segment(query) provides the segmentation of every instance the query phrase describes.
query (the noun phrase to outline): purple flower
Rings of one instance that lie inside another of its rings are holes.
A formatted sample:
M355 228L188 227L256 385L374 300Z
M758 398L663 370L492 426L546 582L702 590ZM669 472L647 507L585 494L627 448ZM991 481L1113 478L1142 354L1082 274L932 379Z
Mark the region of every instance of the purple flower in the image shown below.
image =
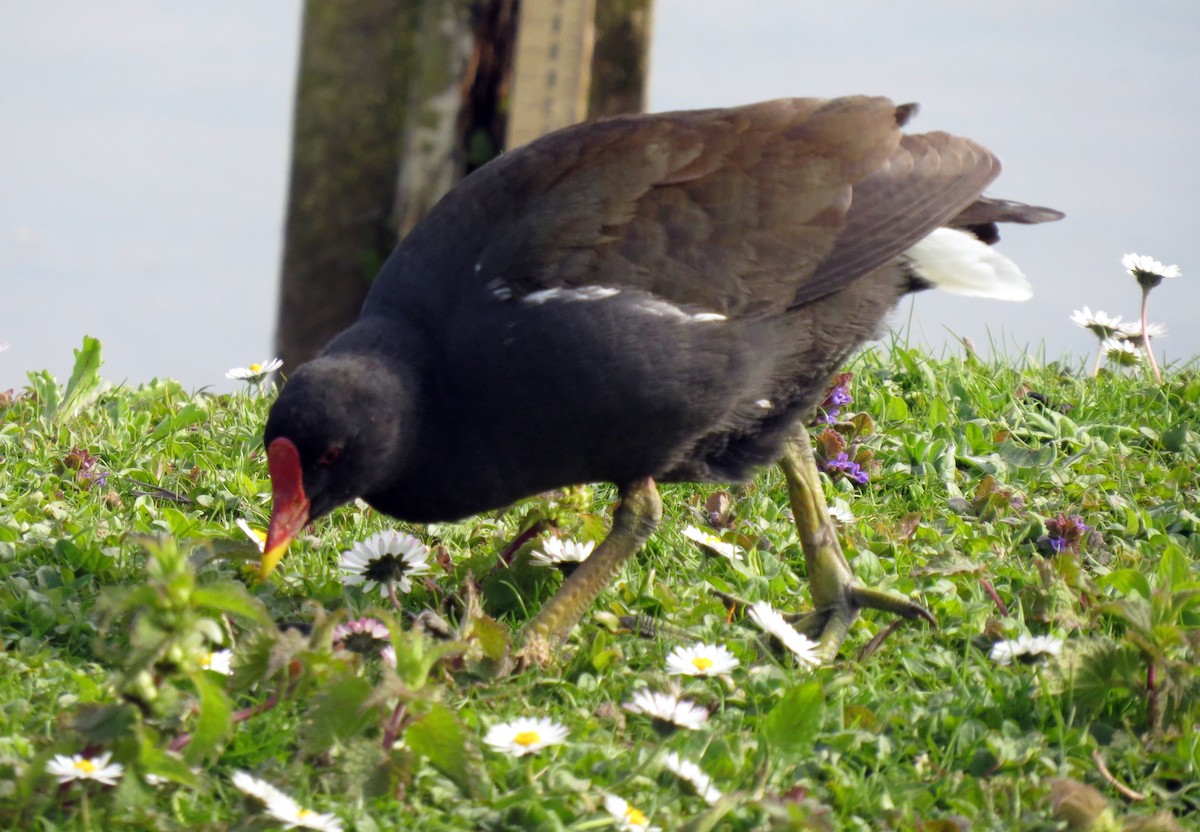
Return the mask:
M91 486L106 487L109 472L98 470L95 465L99 460L86 449L75 446L61 461L62 469L75 471L76 481Z
M824 461L822 465L825 470L831 473L837 472L860 484L867 484L869 480L869 473L844 452L840 452L834 459Z
M1065 551L1078 552L1080 546L1085 540L1087 533L1091 531L1091 527L1085 523L1079 515L1067 515L1060 513L1057 517L1046 520L1047 533L1044 542L1057 554Z
M838 420L842 407L854 401L849 391L849 385L853 374L843 373L836 378L833 385L828 392L825 398L818 408L818 414L813 420L813 424L833 424Z

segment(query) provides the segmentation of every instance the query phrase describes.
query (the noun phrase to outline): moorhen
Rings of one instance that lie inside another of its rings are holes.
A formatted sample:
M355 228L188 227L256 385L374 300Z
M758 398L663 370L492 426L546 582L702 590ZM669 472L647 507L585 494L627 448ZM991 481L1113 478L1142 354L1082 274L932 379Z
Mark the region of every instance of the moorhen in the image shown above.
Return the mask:
M917 602L857 584L836 540L804 425L833 375L857 347L878 335L884 317L904 294L933 286L972 295L1022 301L1031 293L1018 267L992 250L997 222L1037 223L1062 218L1058 211L980 196L1001 169L994 155L971 140L937 132L904 135L900 130L916 109L877 97L778 100L733 108L617 117L560 130L490 162L460 182L398 246L374 282L359 319L287 380L264 427L274 502L261 573L270 574L301 527L358 496L382 512L413 523L454 520L569 484L609 480L621 496L609 535L525 629L523 650L535 660L545 659L658 524L662 508L654 481L746 481L761 465L781 461L800 534L824 657L832 659L861 607L933 620Z

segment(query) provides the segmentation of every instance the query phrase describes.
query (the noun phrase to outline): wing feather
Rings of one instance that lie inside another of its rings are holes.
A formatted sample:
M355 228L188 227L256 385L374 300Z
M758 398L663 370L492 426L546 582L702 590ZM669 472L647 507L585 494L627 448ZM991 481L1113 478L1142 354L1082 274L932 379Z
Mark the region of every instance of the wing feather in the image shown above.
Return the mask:
M366 308L392 305L432 312L477 293L491 292L513 302L536 291L597 285L636 288L680 306L690 306L732 317L781 312L832 293L890 260L973 203L1000 168L994 156L974 142L940 133L902 136L900 126L913 112L884 98L850 97L830 100L786 99L727 109L618 117L562 130L502 156L459 183L401 245L374 285Z

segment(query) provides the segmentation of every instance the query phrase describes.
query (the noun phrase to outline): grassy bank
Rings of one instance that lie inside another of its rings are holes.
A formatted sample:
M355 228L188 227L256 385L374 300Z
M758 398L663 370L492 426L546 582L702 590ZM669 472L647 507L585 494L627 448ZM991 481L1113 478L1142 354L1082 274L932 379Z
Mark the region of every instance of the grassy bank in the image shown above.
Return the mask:
M556 668L498 676L512 633L555 591L559 573L528 562L550 535L583 542L602 538L614 494L608 486L571 490L456 524L407 528L359 504L312 526L268 583L253 578L258 551L236 521L262 530L270 513L270 488L260 437L271 391L208 396L163 380L134 389L98 386L98 357L84 347L75 379L62 390L43 374L0 406L0 828L47 830L280 829L268 805L233 786L233 772L244 770L347 829L616 829L604 796L626 800L625 828L708 829L1018 829L1194 828L1200 813L1200 536L1197 532L1200 377L1192 370L1168 372L1163 387L1138 376L934 358L910 350L862 354L850 368L853 401L814 443L832 455L843 449L870 474L865 485L833 472L826 493L853 513L838 522L842 543L860 579L920 599L940 626L904 625L872 612L858 621L837 664L810 669L764 638L729 596L800 611L806 604L803 561L778 471L733 488L666 486L663 527L576 632ZM338 556L373 533L394 527L429 546L429 571L392 602L368 582L346 586ZM710 713L702 727L672 731L622 707L641 688L678 692ZM520 757L481 742L491 728L519 716L547 717L567 729L564 741ZM666 657L695 641L727 646L739 665L715 678L667 675ZM50 776L56 754L120 763L114 784ZM705 799L663 765L669 751L696 762L722 796ZM991 656L996 644L1025 635L1054 639L1006 665ZM384 640L351 639L335 627L368 616L389 628ZM732 560L699 546L682 533L692 524L738 547ZM497 556L534 521L539 530L505 567ZM396 652L395 670L378 656L384 643ZM213 658L232 650L232 673Z

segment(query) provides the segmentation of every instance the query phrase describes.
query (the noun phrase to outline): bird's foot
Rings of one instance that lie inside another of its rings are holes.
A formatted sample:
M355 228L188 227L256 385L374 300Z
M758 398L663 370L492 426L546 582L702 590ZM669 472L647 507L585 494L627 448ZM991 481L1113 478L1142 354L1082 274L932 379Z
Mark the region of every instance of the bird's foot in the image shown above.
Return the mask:
M909 620L921 619L936 627L936 622L931 613L918 603L898 594L863 586L853 582L842 587L839 601L796 616L791 619L796 628L818 642L818 656L823 663L834 660L851 627L863 609L873 609L891 613Z
M935 619L922 605L898 594L861 586L852 581L839 589L837 597L842 600L810 610L790 613L782 612L784 619L797 630L818 643L817 651L822 664L834 660L850 628L862 609L874 609L892 613L909 620L922 619L935 626ZM752 603L736 595L719 591L713 591L728 607L746 609Z
M921 605L903 596L863 586L857 582L841 548L826 502L806 431L802 430L787 446L781 463L788 483L789 497L806 562L809 586L815 609L806 620L805 628L818 642L818 654L822 661L830 661L835 658L851 627L862 609L875 609L895 614L907 619L922 619L936 625L931 614Z
M524 635L522 646L514 655L515 664L512 669L519 673L527 669L545 669L554 663L555 651L551 640L539 633L530 632Z

